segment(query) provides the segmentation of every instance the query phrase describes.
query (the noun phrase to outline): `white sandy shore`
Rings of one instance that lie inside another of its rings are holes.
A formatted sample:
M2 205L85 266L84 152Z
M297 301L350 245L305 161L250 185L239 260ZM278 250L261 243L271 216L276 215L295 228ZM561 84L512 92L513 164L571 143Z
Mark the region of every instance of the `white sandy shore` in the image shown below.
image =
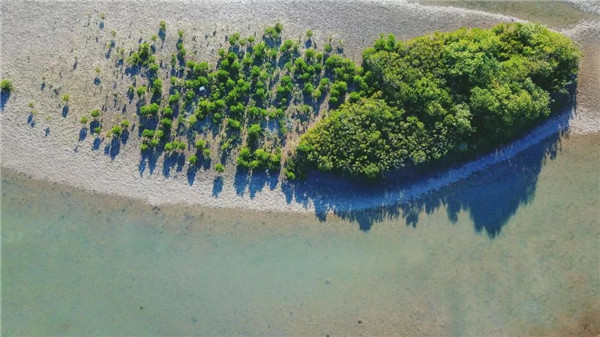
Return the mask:
M320 2L303 0L283 3L272 1L222 1L138 2L134 1L73 3L69 2L34 2L2 1L1 76L13 79L16 88L0 115L2 143L2 167L28 174L33 178L54 181L89 190L141 199L153 204L191 203L213 208L237 208L274 211L313 212L316 204L335 204L336 210L354 210L395 203L445 186L513 156L550 135L567 128L574 133L600 132L599 86L600 22L584 22L563 32L577 41L584 52L584 61L580 78L577 109L573 114L564 113L548 121L523 138L494 153L409 187L392 188L378 195L364 195L357 189L342 190L331 200L320 200L318 195L299 199L283 188L281 180L255 179L241 182L232 169L225 173L221 190L215 171L199 171L191 186L186 175L187 164L180 173L173 170L169 177L163 176L161 159L152 175L146 166L140 174L139 142L136 130L114 159L104 154L105 141L98 150L92 150L93 136L79 142L79 116L103 104L110 110L114 100L106 92L125 92L129 82L117 73L110 74L110 60L104 57L111 30L117 30L118 48L123 43L126 50L133 48L139 37L147 38L156 32L158 21L165 20L169 28L166 43L173 43L176 29L184 29L187 36L196 36L196 59L214 59L215 50L225 45L225 35L237 31L247 34L262 31L264 26L278 20L284 23L286 36L300 37L308 27L314 31L317 41L323 41L327 35L334 35L334 40L343 39L346 54L356 59L360 59L360 52L381 33L394 33L400 38L405 39L437 30L452 30L463 26L476 27L489 27L503 21L511 21L509 17L447 7L431 7L389 1L353 2ZM61 115L60 97L67 92L72 97L69 112L65 119ZM34 118L36 124L33 128L28 124L29 102L34 102L34 108L39 112ZM96 86L92 83L96 65L106 70L100 76L102 83ZM106 13L103 29L99 27L99 13ZM124 95L117 98L119 102L126 100ZM328 184L318 181L310 181L316 184ZM170 54L164 52L165 61ZM74 70L75 56L78 64Z

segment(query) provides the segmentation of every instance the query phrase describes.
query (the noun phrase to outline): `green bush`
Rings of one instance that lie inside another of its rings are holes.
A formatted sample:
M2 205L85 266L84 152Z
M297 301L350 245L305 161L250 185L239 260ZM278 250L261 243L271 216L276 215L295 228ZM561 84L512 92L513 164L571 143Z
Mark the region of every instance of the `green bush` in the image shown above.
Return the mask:
M180 94L178 90L175 90L173 94L169 96L169 104L173 105L179 102L180 98Z
M115 136L117 137L121 135L123 131L123 130L119 125L115 126L111 129L111 133Z
M576 78L580 54L570 40L537 24L499 24L490 30L467 29L415 38L406 42L397 42L393 36L379 38L372 47L363 52L363 69L336 55L330 56L324 64L336 79L330 89L330 104L342 103L346 92L351 88L346 81L352 80L361 93L350 92L350 103L344 104L324 118L301 137L292 166L296 175L304 168L314 167L320 170L375 179L391 169L434 161L446 156L485 151L515 138L549 115L551 105L565 92L564 88ZM324 89L328 83L324 77L318 87Z
M268 152L266 149L260 148L253 151L247 147L243 147L240 151L237 158L237 164L242 167L248 169L252 170L261 168L264 169L268 169L276 172L279 168L281 160L280 149L278 149L273 153Z
M144 129L142 133L142 136L147 138L151 138L154 137L155 133L155 131L153 130L148 129Z
M161 125L164 129L168 130L171 129L173 123L171 119L167 118L163 118L162 120L161 118Z
M140 115L145 116L155 116L158 114L159 108L158 104L156 103L151 103L151 104L140 107Z
M254 141L261 135L262 131L260 124L252 124L248 129L248 137L253 141Z
M240 131L242 127L242 124L238 121L234 119L230 118L227 118L227 127L233 130Z
M225 167L221 164L219 163L215 165L215 171L220 172L218 173L223 173L225 171Z
M240 38L240 33L236 32L229 37L228 42L229 42L231 46L235 45L239 42Z
M100 110L98 109L94 109L96 110L92 110L90 114L92 117L96 118L100 116Z
M136 90L136 92L138 97L141 97L146 94L146 87L144 86L140 87Z
M152 84L152 91L154 95L156 95L160 96L162 93L162 80L160 79L155 79Z

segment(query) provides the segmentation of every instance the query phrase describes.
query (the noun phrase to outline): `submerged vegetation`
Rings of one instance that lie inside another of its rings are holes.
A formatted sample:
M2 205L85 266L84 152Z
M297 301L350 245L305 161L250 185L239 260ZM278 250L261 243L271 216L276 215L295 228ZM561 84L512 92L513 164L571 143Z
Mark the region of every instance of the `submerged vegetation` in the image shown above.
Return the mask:
M433 162L445 158L463 158L508 142L529 129L565 103L569 98L568 85L574 82L580 55L570 40L537 24L502 24L490 29L463 29L447 33L438 33L401 42L392 35L379 37L373 47L365 49L361 66L343 55L343 40L333 43L330 36L322 46L317 44L312 29L298 39L284 39L282 23L266 27L261 35L244 36L237 32L226 37L227 48L219 49L216 64L194 59L195 52L185 44L194 40L181 29L174 35L173 53L165 61L157 56L157 49L167 45L167 24L161 21L154 36L147 41L142 40L127 56L122 48L116 56L117 63L133 80L126 93L130 101L136 100L137 124L141 141L140 148L144 157L187 157L190 167L211 167L221 173L230 162L240 169L278 174L283 166L286 179L304 177L312 169L353 176L377 178L394 169ZM85 126L91 119L90 130L98 135L105 126L109 136L117 138L127 132L129 121L120 117L103 123L104 108L94 110L80 120ZM70 96L66 95L62 98L67 105Z

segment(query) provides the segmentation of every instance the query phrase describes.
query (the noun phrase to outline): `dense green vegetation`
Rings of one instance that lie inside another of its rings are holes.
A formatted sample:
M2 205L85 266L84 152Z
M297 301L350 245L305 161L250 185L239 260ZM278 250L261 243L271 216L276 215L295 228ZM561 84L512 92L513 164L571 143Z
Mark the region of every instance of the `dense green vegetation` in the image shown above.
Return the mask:
M403 42L396 41L393 35L379 38L372 47L363 52L363 77L367 85L360 84L362 91L318 123L303 136L297 148L295 160L288 163L287 174L290 179L310 168L355 176L378 177L392 169L431 162L447 156L471 154L487 150L513 139L549 115L552 110L563 105L568 98L567 85L575 80L580 54L570 40L539 25L540 24L499 24L491 30L475 29L463 29L448 33L437 33ZM341 102L345 88L340 85L330 91L330 101L338 96ZM352 69L343 69L338 76L352 76ZM332 63L330 57L325 63Z
M227 48L219 49L216 63L193 59L198 50L185 44L196 40L181 29L167 37L167 24L161 20L156 33L147 40L142 39L127 55L123 47L115 54L116 64L131 78L126 96L134 104L143 158L186 158L190 169L211 167L222 173L230 162L240 169L278 174L281 167L285 167L284 174L289 180L304 176L312 169L359 177L377 178L394 169L456 158L465 158L508 142L529 129L569 99L568 85L575 81L580 55L570 40L537 24L502 24L490 29L463 29L447 33L436 33L403 42L391 35L380 37L371 48L364 50L361 66L343 55L342 41L333 46L331 37L318 45L311 30L296 39L284 38L282 23L266 27L262 33L248 36L235 32L224 39ZM103 129L113 141L128 137L129 119L104 117L107 106L80 117L80 122L99 138ZM158 48L170 50L167 60L158 57ZM108 44L109 51L116 47L116 31ZM69 104L69 94L64 94L63 103ZM96 67L97 81L102 69Z

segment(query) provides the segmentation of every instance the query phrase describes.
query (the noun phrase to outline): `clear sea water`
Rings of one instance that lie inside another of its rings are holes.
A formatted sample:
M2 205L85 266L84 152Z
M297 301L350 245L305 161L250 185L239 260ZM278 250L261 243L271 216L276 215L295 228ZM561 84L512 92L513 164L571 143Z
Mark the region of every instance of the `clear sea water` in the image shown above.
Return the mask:
M548 140L517 157L423 199L395 207L328 216L325 222L315 216L203 209L189 206L155 207L131 200L70 189L57 184L33 181L20 174L2 171L2 335L376 335L454 335L477 336L523 335L594 335L599 333L600 295L600 135L590 135Z

